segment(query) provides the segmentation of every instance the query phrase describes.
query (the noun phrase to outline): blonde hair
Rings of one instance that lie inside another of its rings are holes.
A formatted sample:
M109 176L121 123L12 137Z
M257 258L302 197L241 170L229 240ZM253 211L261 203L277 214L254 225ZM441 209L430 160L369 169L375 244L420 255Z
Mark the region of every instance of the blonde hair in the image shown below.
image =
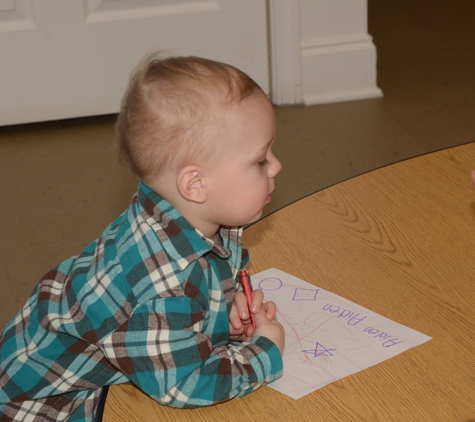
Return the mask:
M208 159L212 148L205 140L206 130L217 125L216 118L225 105L239 103L255 92L262 92L261 88L245 73L230 65L198 57L175 57L161 58L160 53L152 53L144 58L134 70L123 98L116 125L117 141L120 156L130 164L131 168L140 178L145 179L156 176L173 164L184 165L191 161L198 162Z

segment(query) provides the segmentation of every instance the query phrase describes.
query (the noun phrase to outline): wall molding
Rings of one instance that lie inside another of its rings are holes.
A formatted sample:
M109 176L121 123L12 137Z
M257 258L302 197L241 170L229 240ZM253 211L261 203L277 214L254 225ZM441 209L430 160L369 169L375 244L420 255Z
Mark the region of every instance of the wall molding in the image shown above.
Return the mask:
M303 102L307 105L381 97L383 92L376 86L376 49L372 41L372 37L367 34L358 34L356 35L310 40L301 43L302 89Z
M138 19L186 14L190 13L207 12L216 10L220 10L219 5L214 1L188 2L190 3L163 5L147 6L143 6L138 2L135 3L130 1L121 3L109 2L105 2L102 0L86 0L85 4L86 16L86 23L99 23L117 21L127 21L133 19Z
M373 50L374 46L372 42L372 37L368 34L359 34L355 35L345 36L308 40L301 41L301 47L302 57L307 57L315 55L333 54L341 51L362 50L366 49Z
M301 39L301 20L300 0L269 0L268 5L269 26L271 101L276 105L291 105L302 104L309 105L380 97L384 94L376 85L376 49L371 36L365 32L361 33L306 40Z
M11 0L0 5L0 32L8 32L37 29L35 22L34 8L33 4L24 0L17 0L15 1Z

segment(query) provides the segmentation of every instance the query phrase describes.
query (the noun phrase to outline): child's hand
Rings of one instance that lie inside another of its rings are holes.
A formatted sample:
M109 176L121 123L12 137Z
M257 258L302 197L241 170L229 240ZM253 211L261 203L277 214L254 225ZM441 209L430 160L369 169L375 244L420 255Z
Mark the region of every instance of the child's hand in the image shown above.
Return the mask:
M230 326L230 339L236 341L248 341L253 336L254 328L251 322L246 296L243 292L239 292L235 296L231 311L229 316ZM276 312L276 306L274 302L270 301L263 304L264 296L263 291L256 289L252 294L251 312L254 314L258 313L262 306L268 319L275 320Z
M267 338L274 342L279 349L282 355L284 350L285 344L285 332L283 326L278 322L274 319L269 319L263 306L259 312L255 314L256 328L253 334L255 336L259 335Z
M475 171L474 169L471 173L471 178L474 191L475 189Z

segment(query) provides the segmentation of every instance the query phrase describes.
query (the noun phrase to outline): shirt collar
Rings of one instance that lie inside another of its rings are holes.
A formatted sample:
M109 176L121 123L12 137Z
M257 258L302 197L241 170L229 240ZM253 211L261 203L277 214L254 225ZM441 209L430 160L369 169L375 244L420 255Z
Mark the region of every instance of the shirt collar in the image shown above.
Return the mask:
M200 231L196 229L182 216L180 212L167 201L142 182L140 182L138 191L136 195L136 202L142 209L142 216L152 228L155 232L163 245L165 250L176 263L180 270L183 270L191 263L208 252L212 251L222 258L230 258L236 247L241 247L242 228L221 227L220 234L223 241L223 246L217 243L211 239L204 236Z

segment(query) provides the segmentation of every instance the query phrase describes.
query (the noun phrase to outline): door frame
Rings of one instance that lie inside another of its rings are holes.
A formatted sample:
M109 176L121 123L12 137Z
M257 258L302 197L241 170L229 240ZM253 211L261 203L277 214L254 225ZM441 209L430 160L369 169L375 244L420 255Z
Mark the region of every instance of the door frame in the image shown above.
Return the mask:
M303 103L302 93L301 78L300 15L300 6L298 0L268 0L269 48L270 78L271 100L274 105L294 105Z
M384 94L377 86L376 49L371 37L367 32L367 0L296 0L268 0L269 67L270 75L271 101L276 105L310 105L380 97ZM326 24L322 24L322 16L314 16L316 10L330 12ZM349 27L346 14L348 10L354 10ZM314 9L316 1L319 8Z

